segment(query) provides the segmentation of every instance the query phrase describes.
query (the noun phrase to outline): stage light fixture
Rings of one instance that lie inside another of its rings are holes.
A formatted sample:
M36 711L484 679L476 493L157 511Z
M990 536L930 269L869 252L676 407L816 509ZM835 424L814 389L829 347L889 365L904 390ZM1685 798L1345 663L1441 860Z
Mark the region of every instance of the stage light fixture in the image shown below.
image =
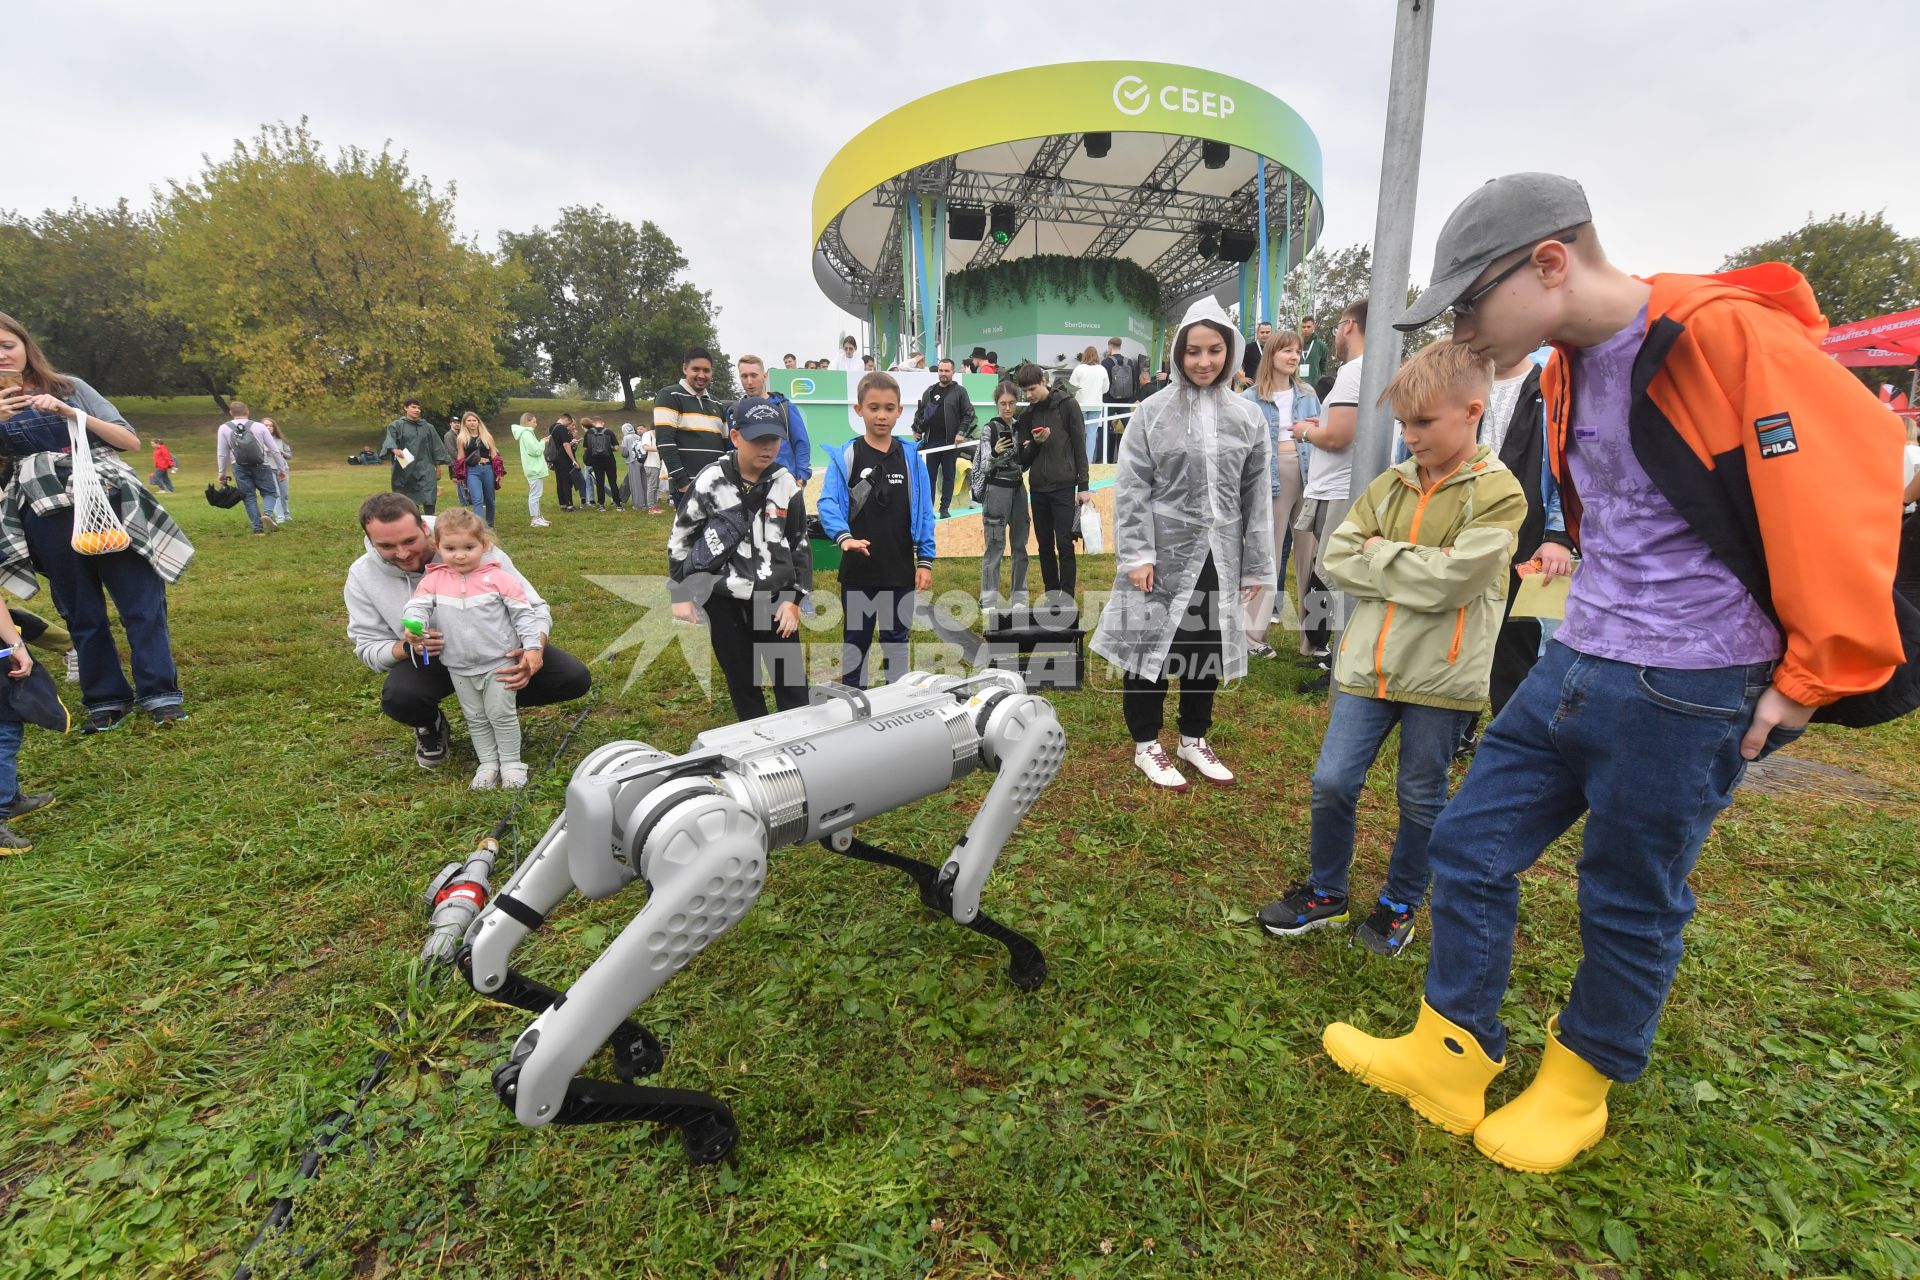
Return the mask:
M1204 167L1211 170L1216 170L1224 167L1231 155L1231 148L1228 143L1213 141L1203 141L1201 152Z
M1109 154L1113 135L1109 132L1090 132L1083 135L1083 142L1087 156L1092 159L1104 158Z
M1016 231L1015 210L1011 204L995 204L991 210L990 233L995 244L1005 245L1010 243Z
M1221 227L1216 223L1204 223L1199 225L1198 255L1205 260L1216 257L1220 248Z
M987 214L983 207L975 205L953 205L948 208L948 239L958 241L981 241L986 233Z
M1223 230L1219 238L1219 256L1223 260L1241 263L1251 260L1257 251L1258 241L1256 233L1250 230L1240 229Z

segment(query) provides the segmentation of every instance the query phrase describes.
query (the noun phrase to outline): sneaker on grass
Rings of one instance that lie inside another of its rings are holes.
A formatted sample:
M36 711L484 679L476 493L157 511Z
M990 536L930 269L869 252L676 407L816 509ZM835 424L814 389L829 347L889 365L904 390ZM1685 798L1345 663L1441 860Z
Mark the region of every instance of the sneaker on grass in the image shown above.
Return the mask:
M1195 767L1207 781L1218 786L1233 786L1237 780L1234 774L1222 763L1204 738L1189 738L1183 735L1177 752L1178 758Z
M52 807L57 802L54 792L37 793L19 795L11 805L0 811L0 821L9 822L29 814Z
M1365 921L1356 926L1353 932L1353 940L1375 954L1391 957L1401 955L1415 934L1414 916L1415 904L1404 904L1395 902L1382 895Z
M477 768L470 782L470 790L488 790L497 789L501 782L501 771L499 765L492 763L482 763Z
M88 712L84 718L81 729L82 735L94 735L106 732L116 727L131 714L131 708L121 708Z
M1315 930L1343 925L1348 922L1348 897L1319 892L1308 882L1303 881L1290 887L1282 898L1262 908L1256 916L1260 926L1269 934L1278 937L1297 937Z
M31 841L19 835L4 823L0 823L0 857L31 851L33 846Z
M432 726L416 728L416 763L423 768L436 768L446 763L449 755L448 741L450 734L450 728L444 714L440 714Z
M1136 768L1140 769L1154 785L1172 791L1186 791L1190 784L1174 765L1158 741L1136 743L1133 761Z

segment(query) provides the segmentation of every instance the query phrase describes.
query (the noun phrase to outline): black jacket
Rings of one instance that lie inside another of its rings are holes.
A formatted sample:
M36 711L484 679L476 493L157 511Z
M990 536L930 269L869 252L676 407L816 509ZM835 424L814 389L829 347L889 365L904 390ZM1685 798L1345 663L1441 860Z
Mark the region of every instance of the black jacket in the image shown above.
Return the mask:
M1021 410L1016 420L1017 452L1022 466L1030 473L1029 486L1035 492L1073 487L1084 492L1090 489L1083 414L1073 395L1073 388L1063 381L1055 381L1046 399ZM1032 433L1038 426L1052 429L1049 438L1043 442L1035 440Z
M930 448L950 445L973 436L977 425L976 412L965 389L957 377L941 403L939 413L930 418L924 416L933 397L936 384L925 391L916 407L913 425L919 444Z

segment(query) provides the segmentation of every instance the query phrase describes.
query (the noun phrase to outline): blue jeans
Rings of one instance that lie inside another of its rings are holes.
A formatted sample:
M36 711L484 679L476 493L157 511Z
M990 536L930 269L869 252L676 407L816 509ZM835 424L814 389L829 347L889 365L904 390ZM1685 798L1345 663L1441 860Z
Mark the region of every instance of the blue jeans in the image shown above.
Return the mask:
M463 489L467 504L475 513L481 515L490 527L495 523L495 512L496 478L491 465L467 468Z
M170 645L165 584L147 560L131 549L102 555L79 556L71 547L73 512L69 506L40 515L23 513L23 525L33 564L48 580L55 607L68 625L78 657L83 708L88 712L122 710L135 703L148 710L183 702ZM106 607L106 593L111 594L129 644L134 684L130 687L122 670Z
M23 737L23 724L17 721L0 720L0 811L9 807L19 799L20 793L18 778L18 755Z
M290 478L282 478L276 471L275 475L276 493L275 507L276 519L283 523L290 520L289 488Z
M1357 803L1369 770L1392 728L1398 723L1401 732L1396 783L1399 822L1383 896L1410 909L1423 901L1430 880L1429 843L1435 822L1448 803L1449 767L1455 749L1473 713L1353 695L1334 689L1332 694L1331 717L1312 778L1311 881L1314 890L1346 897L1355 840Z
M277 479L272 468L264 464L246 466L236 462L232 464L233 477L242 496L244 507L252 528L256 532L262 531L262 511L271 516L278 497Z
M1695 909L1688 879L1715 817L1728 804L1745 768L1738 748L1773 669L1770 663L1697 670L1641 667L1580 654L1555 642L1483 734L1470 774L1433 832L1430 850L1435 877L1426 1000L1433 1009L1473 1033L1491 1059L1504 1057L1508 1036L1498 1014L1510 977L1520 875L1585 812L1577 891L1583 953L1559 1027L1563 1043L1609 1079L1632 1082L1642 1073L1682 951L1682 930ZM1763 756L1799 736L1798 730L1775 730Z

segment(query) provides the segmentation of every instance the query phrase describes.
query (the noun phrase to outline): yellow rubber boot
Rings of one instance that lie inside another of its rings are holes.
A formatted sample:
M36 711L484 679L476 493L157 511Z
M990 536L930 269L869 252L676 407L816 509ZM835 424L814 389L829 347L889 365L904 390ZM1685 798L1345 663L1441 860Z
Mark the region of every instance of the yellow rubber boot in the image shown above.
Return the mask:
M1611 1081L1559 1041L1557 1016L1548 1026L1548 1036L1539 1072L1530 1086L1489 1117L1475 1131L1475 1145L1480 1152L1496 1162L1516 1170L1541 1174L1557 1172L1599 1141L1605 1132L1608 1113L1606 1100Z
M1323 1032L1323 1046L1331 1058L1344 1070L1377 1089L1405 1098L1416 1113L1457 1136L1472 1133L1485 1117L1484 1093L1491 1080L1503 1069L1504 1063L1490 1060L1472 1035L1436 1012L1423 1001L1415 1028L1407 1035L1386 1039L1370 1036L1345 1023L1330 1024Z

